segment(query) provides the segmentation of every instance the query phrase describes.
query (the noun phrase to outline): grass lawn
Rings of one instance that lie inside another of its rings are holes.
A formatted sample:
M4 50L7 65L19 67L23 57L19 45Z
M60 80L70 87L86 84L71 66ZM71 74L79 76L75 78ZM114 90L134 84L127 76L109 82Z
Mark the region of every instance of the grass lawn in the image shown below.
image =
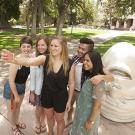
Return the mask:
M11 29L10 29L6 31L0 31L0 50L4 48L7 49L13 49L18 48L19 45L19 41L22 36L26 35L26 30L24 29L13 28ZM63 36L67 37L68 40L74 39L78 39L82 37L92 36L94 35L101 34L106 32L106 30L93 30L85 29L73 28L72 35L71 32L71 28L64 28L63 31ZM51 36L55 35L55 28L45 28L45 33L43 34ZM39 32L39 30L37 31ZM37 33L39 34L41 33Z
M119 42L127 42L133 44L135 47L135 32L129 32L131 33L126 33L113 39L108 41L104 43L99 45L97 48L98 52L101 52L99 53L104 54L108 49L109 48L113 45Z

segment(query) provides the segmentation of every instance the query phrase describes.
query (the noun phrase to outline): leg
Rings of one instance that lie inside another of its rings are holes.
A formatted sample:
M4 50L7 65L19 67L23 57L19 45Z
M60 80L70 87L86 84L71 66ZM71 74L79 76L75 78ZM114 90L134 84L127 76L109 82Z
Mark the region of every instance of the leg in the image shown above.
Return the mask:
M13 110L11 110L10 101L11 100L8 100L6 101L8 112L7 116L11 124L11 128L13 132L13 135L22 135L24 134L20 131L16 125L16 117L15 113L16 115L16 110L17 106L15 102L14 101L14 106Z
M65 125L64 116L65 113L63 112L64 113L59 113L55 112L55 116L57 124L57 135L63 135Z
M41 113L41 107L40 106L36 106L35 112L36 122L35 132L38 134L41 133L41 128L40 130L41 125L40 121Z
M53 135L53 130L55 122L54 119L54 109L52 108L45 108L45 112L47 117L48 131L48 135Z
M43 107L39 107L41 108L40 119L41 128L41 132L45 132L46 130L45 117L45 111Z
M40 121L41 114L41 110L40 106L36 106L35 114L36 118L36 126L40 127L41 126Z
M40 106L36 106L35 114L36 118L36 123L35 132L38 134L42 132L45 132L46 131L45 118L45 112L44 108Z
M20 98L20 102L16 104L16 108L14 116L15 122L17 125L19 122L20 109L24 96L25 95L21 95Z
M72 117L74 109L73 106L76 100L76 93L77 95L76 91L74 91L73 98L71 104L71 109L68 113L67 119L66 126L70 125L72 122Z
M16 105L14 101L14 106L13 110L11 110L10 101L11 100L6 100L7 110L8 110L7 115L8 120L9 120L12 128L15 129L16 128L16 124L15 115L14 117L16 109Z

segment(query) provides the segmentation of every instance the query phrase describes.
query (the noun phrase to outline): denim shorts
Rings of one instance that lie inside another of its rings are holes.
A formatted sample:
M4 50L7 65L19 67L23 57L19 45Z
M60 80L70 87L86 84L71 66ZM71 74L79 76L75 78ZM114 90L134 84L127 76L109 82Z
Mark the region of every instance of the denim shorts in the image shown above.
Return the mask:
M5 86L4 84L4 88L3 97L7 99L11 99L10 98L11 91L9 81L6 81ZM19 95L21 95L25 94L25 83L22 84L16 83L16 88Z

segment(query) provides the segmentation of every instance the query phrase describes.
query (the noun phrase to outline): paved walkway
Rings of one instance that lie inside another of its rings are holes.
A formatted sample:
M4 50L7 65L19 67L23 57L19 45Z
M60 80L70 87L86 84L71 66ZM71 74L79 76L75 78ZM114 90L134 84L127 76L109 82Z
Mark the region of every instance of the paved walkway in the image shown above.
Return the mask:
M112 39L123 34L127 32L128 31L120 31L112 30L108 30L108 32L103 34L92 36L87 37L90 38L94 41L95 45L96 48L99 44L100 44ZM70 41L72 42L68 42L69 48L69 52L71 56L72 56L75 51L77 48L79 44L79 39L75 39L75 40Z
M135 135L135 122L123 124L124 123L119 123L113 122L104 118L105 117L101 117L101 125L99 128L99 135ZM2 95L3 85L8 75L8 64L6 64L1 61L0 62L0 134L3 135L12 135L12 131L11 131L9 122L6 117L6 107L3 100ZM22 132L26 135L36 135L34 131L33 130L34 125L35 127L34 109L28 102L28 98L29 92L27 89L26 93L21 110L21 119L27 124L27 128ZM103 42L104 42L107 40L109 40L121 34L123 34L123 31L109 31L109 33L104 34L96 36L93 36L92 38L95 42L97 44ZM72 55L77 47L78 47L78 44L79 40L73 40L73 41L69 43L68 42L70 55ZM64 135L68 135L68 130L69 132L70 127L69 127L65 129L64 134ZM43 134L46 135L47 135L47 133Z

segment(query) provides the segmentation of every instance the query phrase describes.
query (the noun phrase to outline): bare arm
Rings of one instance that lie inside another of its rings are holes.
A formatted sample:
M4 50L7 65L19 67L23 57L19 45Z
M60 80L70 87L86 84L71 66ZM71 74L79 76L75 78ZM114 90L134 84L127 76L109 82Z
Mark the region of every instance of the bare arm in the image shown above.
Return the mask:
M18 65L12 64L11 64L9 68L9 82L11 90L15 98L15 101L18 102L19 102L20 99L16 88L15 80L18 68Z
M3 49L1 56L2 60L9 63L12 63L20 65L29 66L43 65L45 61L46 57L47 56L41 55L39 56L34 58L30 58L18 57L19 56L15 57L14 58L14 53L11 52L7 50Z
M101 101L97 99L94 99L94 101L92 111L88 119L85 123L85 128L89 130L90 128L91 130L92 126L94 123L96 119L98 114L100 113L101 105Z
M104 69L104 74L105 72L104 79L105 81L109 82L114 81L114 78L112 74L108 71Z
M97 99L94 99L94 104L92 110L92 112L88 120L89 121L94 121L95 122L97 115L98 114L99 114L101 106L101 100Z
M101 74L95 76L90 79L94 85L100 84L98 83L101 82L103 80L107 82L110 82L114 80L114 79L113 75L109 72L108 71L104 71L105 75L101 75Z
M43 65L45 61L46 57L47 56L41 55L40 56L33 58L25 58L15 57L13 61L11 62L19 65L29 66L32 66Z
M67 111L69 111L71 107L71 101L73 96L75 85L75 67L76 66L72 65L69 75L69 95L67 105ZM70 107L69 108L69 106L70 106Z

